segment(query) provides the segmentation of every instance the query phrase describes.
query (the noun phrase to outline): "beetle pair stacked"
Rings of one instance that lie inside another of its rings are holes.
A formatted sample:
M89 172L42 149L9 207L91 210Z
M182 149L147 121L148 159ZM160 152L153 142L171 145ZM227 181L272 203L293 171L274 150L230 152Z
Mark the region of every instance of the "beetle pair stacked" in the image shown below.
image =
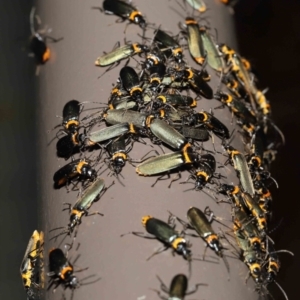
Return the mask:
M192 207L187 211L187 217L190 223L187 223L177 217L173 216L170 212L170 217L168 223L162 221L151 216L144 216L142 219L142 223L148 233L152 235L156 238L164 243L165 247L151 255L148 259L154 255L159 253L165 250L170 247L178 253L183 255L183 257L189 261L192 259L192 255L189 249L190 245L178 232L174 230L174 226L170 226L174 222L174 218L178 219L180 223L184 225L184 229L192 229L196 231L198 235L206 241L207 245L216 252L218 256L223 257L223 248L221 244L217 235L212 228L210 222L207 218L205 214L198 208ZM144 236L137 232L132 232L132 234L143 237Z
M39 232L35 230L29 240L25 253L24 257L21 264L20 270L21 276L25 290L27 295L27 299L31 300L35 300L40 299L43 293L44 285L44 236L43 231Z

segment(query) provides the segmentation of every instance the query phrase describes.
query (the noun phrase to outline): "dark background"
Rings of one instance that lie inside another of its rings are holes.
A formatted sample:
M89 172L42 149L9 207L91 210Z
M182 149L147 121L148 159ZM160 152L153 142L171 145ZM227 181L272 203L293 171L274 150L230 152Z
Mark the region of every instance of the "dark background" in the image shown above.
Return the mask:
M279 184L279 189L271 188L274 204L273 228L277 227L283 217L282 224L270 235L275 242L276 249L287 249L293 251L296 257L292 258L287 254L280 254L282 266L278 280L287 293L290 299L300 299L297 287L299 275L298 268L300 264L300 247L298 231L300 227L298 193L299 175L298 134L300 127L298 94L300 90L299 79L300 58L299 54L300 38L299 34L300 24L300 2L296 0L279 1L260 0L262 1L240 1L236 6L235 18L240 52L243 56L250 60L256 71L259 79L259 87L263 89L268 86L270 89L266 96L271 102L274 121L284 133L286 140L286 145L281 149L272 168L272 174ZM276 299L283 299L276 287L272 286L273 294Z
M241 0L235 8L236 27L241 54L251 62L259 79L258 86L262 89L270 87L267 97L271 102L274 120L286 136L286 146L282 148L273 166L272 174L279 183L280 188L271 187L274 203L274 216L271 228L276 228L283 218L281 225L270 235L276 241L276 249L287 249L295 252L295 259L284 254L280 255L282 267L278 280L291 300L299 298L297 289L300 246L297 229L300 228L297 193L299 178L298 144L299 120L299 105L296 98L300 90L298 69L300 65L299 53L300 1ZM38 193L36 167L36 142L35 109L36 105L35 92L35 67L32 59L27 57L27 52L21 50L26 47L27 38L30 34L28 20L32 3L28 1L14 0L0 3L1 50L0 61L0 107L1 141L0 153L1 161L1 187L0 234L1 240L0 271L0 299L24 299L25 295L22 288L18 270L29 237L34 229L38 227L37 217ZM275 285L272 289L274 299L284 299Z

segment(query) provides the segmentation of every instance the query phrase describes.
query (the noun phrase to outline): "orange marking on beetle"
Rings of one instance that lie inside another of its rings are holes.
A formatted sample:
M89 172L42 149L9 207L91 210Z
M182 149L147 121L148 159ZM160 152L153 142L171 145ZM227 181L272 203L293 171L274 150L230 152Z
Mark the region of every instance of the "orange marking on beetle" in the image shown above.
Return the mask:
M232 194L237 194L240 190L241 189L237 186L234 186L234 191L233 189Z
M43 62L44 63L50 59L51 53L50 49L47 47L45 52L44 52L42 60Z
M205 58L201 57L196 57L194 58L197 63L201 65L203 65L204 61L205 63Z
M80 219L85 212L84 211L80 211L76 209L74 209L71 211L71 215L74 216L74 215Z
M155 118L153 117L155 116L152 115L148 116L145 123L146 127L150 127L151 124L153 119Z
M190 107L196 107L197 106L197 102L194 98L192 102L190 105Z
M247 71L251 69L251 65L249 61L247 59L243 58L241 58L241 60L243 64Z
M182 243L186 243L185 239L180 237L176 238L175 239L171 244L174 249L177 250L179 244Z
M201 177L200 176L204 177L205 181L208 181L209 180L209 176L206 172L202 171L200 171L196 173L197 177Z
M113 88L111 92L111 94L117 94L119 97L121 94L121 93L119 89L120 88Z
M130 90L130 94L132 97L132 95L135 91L139 91L142 92L142 89L139 87L134 87Z
M129 133L136 133L136 131L133 124L131 122L129 125Z
M257 277L258 277L261 270L261 266L257 263L252 263L254 264L248 263L250 264L247 264L250 270L252 276L256 278Z
M133 46L132 47L135 53L139 53L142 52L142 49L139 44L135 43L131 45Z
M258 225L258 229L261 230L265 229L266 227L266 219L263 217L257 217L258 221L257 219Z
M194 74L192 70L190 69L185 70L188 72L188 76L187 77L188 79L192 79L194 76Z
M264 194L262 195L264 198L271 197L271 194L269 190Z
M147 59L149 59L153 61L156 66L159 62L159 59L157 58L158 57L152 54L148 54L147 57Z
M250 238L250 242L253 246L255 244L253 243L257 243L261 244L261 242L260 238L256 237L252 238Z
M78 132L76 132L76 133L72 135L72 140L75 145L78 145L79 143L77 137L78 139Z
M183 148L183 152L184 160L185 163L192 163L192 162L187 151L188 148L191 148L191 146L188 142Z
M31 278L33 274L31 270L27 270L25 274L22 274L23 284L25 288L30 288L31 284Z
M258 156L255 156L251 158L251 163L254 164L256 163L258 167L261 166L262 161L261 160Z
M206 11L206 6L204 5L202 6L198 9L199 12L202 13Z
M65 267L61 272L60 276L62 280L65 280L65 274L68 272L73 272L73 268L69 266L70 267Z
M178 54L182 54L183 50L182 52L182 48L179 47L177 48L172 49L172 52L174 56L178 56Z
M150 83L154 83L157 82L157 84L160 84L161 82L160 78L156 77L154 77L150 79Z
M71 120L69 121L65 124L65 128L67 129L72 125L79 126L79 121L75 120Z
M233 157L236 155L239 155L240 153L240 152L236 150L231 150L233 151L229 150L228 149L229 154Z
M198 113L201 114L202 114L204 118L203 121L204 122L206 122L208 119L209 118L207 114L203 112Z
M280 267L278 263L275 261L270 261L269 264L268 268L268 272L272 272L271 271L275 272L279 272Z
M150 216L151 215L145 215L147 216L143 216L142 219L142 224L145 228L147 222L154 217Z
M124 153L121 152L119 153L114 154L112 158L113 160L119 157L124 158L122 159L127 160L127 155Z
M129 19L130 20L133 22L134 22L135 17L139 16L142 17L142 13L138 11L134 11L130 14Z
M205 238L207 243L210 244L215 241L218 240L218 236L214 234L213 234L209 235L209 236Z
M185 21L186 25L197 25L198 24L196 20L191 18L187 18Z
M161 95L156 98L160 100L164 103L168 102L167 101L166 97L163 95Z
M81 161L77 164L76 169L77 173L81 174L82 172L82 168L86 165L87 165L89 164L85 161Z
M159 112L159 117L161 118L165 118L165 110L161 109Z

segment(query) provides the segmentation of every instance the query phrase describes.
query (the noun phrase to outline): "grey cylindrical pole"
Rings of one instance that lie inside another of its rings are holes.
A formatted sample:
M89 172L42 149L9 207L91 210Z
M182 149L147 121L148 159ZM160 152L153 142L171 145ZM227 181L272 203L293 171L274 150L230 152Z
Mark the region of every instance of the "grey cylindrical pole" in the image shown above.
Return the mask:
M116 182L97 203L93 204L90 211L99 210L105 217L96 216L84 217L75 241L81 244L77 252L74 246L69 253L70 261L80 254L74 269L89 267L89 269L77 274L79 279L94 274L102 279L96 283L82 287L75 291L74 299L157 299L156 293L150 289L161 288L155 275L159 275L168 287L174 275L181 273L188 275L188 264L178 255L172 256L170 249L146 262L147 257L162 246L159 241L144 239L131 235L120 237L121 234L131 231L145 231L140 222L143 215L149 215L167 221L169 211L186 221L186 211L193 205L203 210L207 205L214 211L215 215L224 218L226 224L230 224L231 210L229 205L216 203L213 199L203 192L193 190L184 192L193 185L175 182L169 190L167 181L159 181L154 188L150 187L156 178L139 177L131 165L127 164L122 173L125 187ZM55 1L39 3L38 11L44 23L49 24L53 29L52 36L57 37L64 37L63 41L50 45L54 55L50 62L41 69L39 80L39 142L40 176L39 181L41 200L41 228L46 232L46 258L49 249L58 246L59 240L55 243L50 237L49 230L61 226L67 226L69 219L68 211L62 211L64 202L75 203L77 196L76 192L67 193L65 189L54 190L52 178L55 171L67 162L62 159L57 159L55 152L55 141L48 145L55 133L46 134L47 130L62 122L55 115L61 115L64 104L71 99L82 101L98 101L106 104L113 83L117 80L120 67L113 69L99 80L97 78L104 71L94 66L95 59L105 51L109 51L117 41L123 42L125 23L116 23L117 17L105 15L90 7L102 5L101 1ZM192 275L189 284L206 283L209 287L202 287L190 298L205 299L252 299L257 298L250 279L247 285L243 283L248 271L241 261L229 257L230 274L226 269L222 260L217 260L217 264L208 262L194 261L192 265ZM148 21L176 34L179 30L178 21L183 22L187 14L175 1L138 1L134 3L146 16ZM211 28L217 28L218 40L236 48L232 18L226 7L216 1L206 1L209 8L205 22L209 22ZM215 110L215 116L226 123L231 132L236 126L231 124L232 116L227 109ZM205 246L201 239L191 238L193 255L202 257ZM149 151L149 147L136 143L130 157L138 159ZM220 105L219 101L200 99L197 110L208 110ZM127 40L140 41L136 33L143 33L138 26L130 25L126 33ZM219 170L223 175L227 176L226 182L238 182L236 174L230 166ZM46 293L46 299L60 299L63 290L60 286L54 295L51 290ZM238 133L231 144L242 151L243 145L240 137ZM225 156L216 153L216 158L220 167L226 160ZM115 178L107 176L108 171L102 175L108 186ZM216 256L209 248L206 253L208 260L215 260ZM211 85L216 90L220 79L214 75ZM216 151L223 151L219 139L215 137ZM211 141L204 145L207 150L212 150ZM217 232L221 226L214 222L213 226ZM188 173L183 172L182 182L188 177ZM135 66L136 62L131 60L130 65ZM64 243L71 242L67 238ZM70 291L65 292L67 298ZM229 251L228 255L233 256Z

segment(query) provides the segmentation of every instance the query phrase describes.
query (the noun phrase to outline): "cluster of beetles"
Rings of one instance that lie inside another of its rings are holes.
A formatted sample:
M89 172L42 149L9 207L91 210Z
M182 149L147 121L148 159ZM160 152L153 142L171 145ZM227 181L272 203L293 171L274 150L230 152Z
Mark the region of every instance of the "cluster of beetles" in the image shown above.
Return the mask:
M56 171L53 177L54 189L82 190L75 204L67 204L70 216L69 224L51 231L61 230L53 238L69 235L75 237L84 216L91 215L89 209L115 182L107 186L95 166L103 165L116 179L116 184L122 184L122 170L127 161L135 167L138 176L157 176L153 186L160 180L173 176L169 185L181 178L181 172L187 171L196 191L209 193L215 202L226 202L231 206L232 222L229 233L216 233L212 225L213 221L218 219L208 207L202 210L194 206L187 210L187 222L171 213L167 222L148 215L141 218L147 234L132 232L136 236L157 238L163 245L163 249L153 253L150 257L170 248L190 263L194 260L188 241L184 238L188 231L202 238L210 249L228 265L224 243L228 243L237 249L241 260L247 267L259 292L268 296L267 286L274 281L286 299L287 295L276 280L280 267L278 253L283 252L293 255L289 250L275 250L274 242L269 236L269 223L272 211L272 197L269 187L277 184L270 172L270 167L276 156L279 147L284 144L284 135L271 119L271 108L264 92L256 87L257 79L253 73L249 61L227 45L216 42L209 27L200 23L196 17L186 17L184 22L179 24L180 32L175 35L146 21L145 16L130 3L119 0L105 0L101 7L93 7L103 13L113 15L126 22L137 25L142 29L141 43L126 43L122 46L118 44L114 49L98 57L95 62L95 66L108 67L104 73L124 62L124 66L120 68L119 77L109 95L107 106L81 117L85 109L82 101L70 100L64 106L62 112L63 121L57 133L57 156L71 161ZM60 285L73 291L82 284L75 274L73 266L61 248L52 249L44 264L44 233L35 230L29 241L21 267L21 275L28 299L41 299L44 289L56 288ZM174 276L169 288L159 279L162 291L170 296L164 296L157 290L158 296L163 299L181 299L197 290L198 286L188 291L188 277L182 273ZM38 65L44 64L51 56L44 36L33 29L34 9L31 15L32 34L30 46ZM201 110L201 101L218 100L220 105L214 110L226 109L232 113L232 120L240 127L237 132L232 131L210 111ZM219 142L227 159L224 165L232 165L239 180L239 185L226 183L226 177L217 172L215 140ZM152 150L137 162L128 155L136 143L151 146ZM204 0L183 0L182 8L193 7L193 14L206 12L206 6ZM234 136L241 137L245 146L242 152L230 145ZM198 67L193 68L187 62L184 52L188 52ZM215 90L210 85L211 76L217 76L219 84ZM45 287L44 265L48 268L49 285ZM156 149L169 148L173 152L160 154L152 145L157 145ZM85 158L85 153L98 152L94 159ZM182 233L175 230L175 221L183 225ZM138 67L128 66L131 61L138 62ZM208 142L212 144L213 151L205 149ZM224 4L230 5L230 1L222 0Z

